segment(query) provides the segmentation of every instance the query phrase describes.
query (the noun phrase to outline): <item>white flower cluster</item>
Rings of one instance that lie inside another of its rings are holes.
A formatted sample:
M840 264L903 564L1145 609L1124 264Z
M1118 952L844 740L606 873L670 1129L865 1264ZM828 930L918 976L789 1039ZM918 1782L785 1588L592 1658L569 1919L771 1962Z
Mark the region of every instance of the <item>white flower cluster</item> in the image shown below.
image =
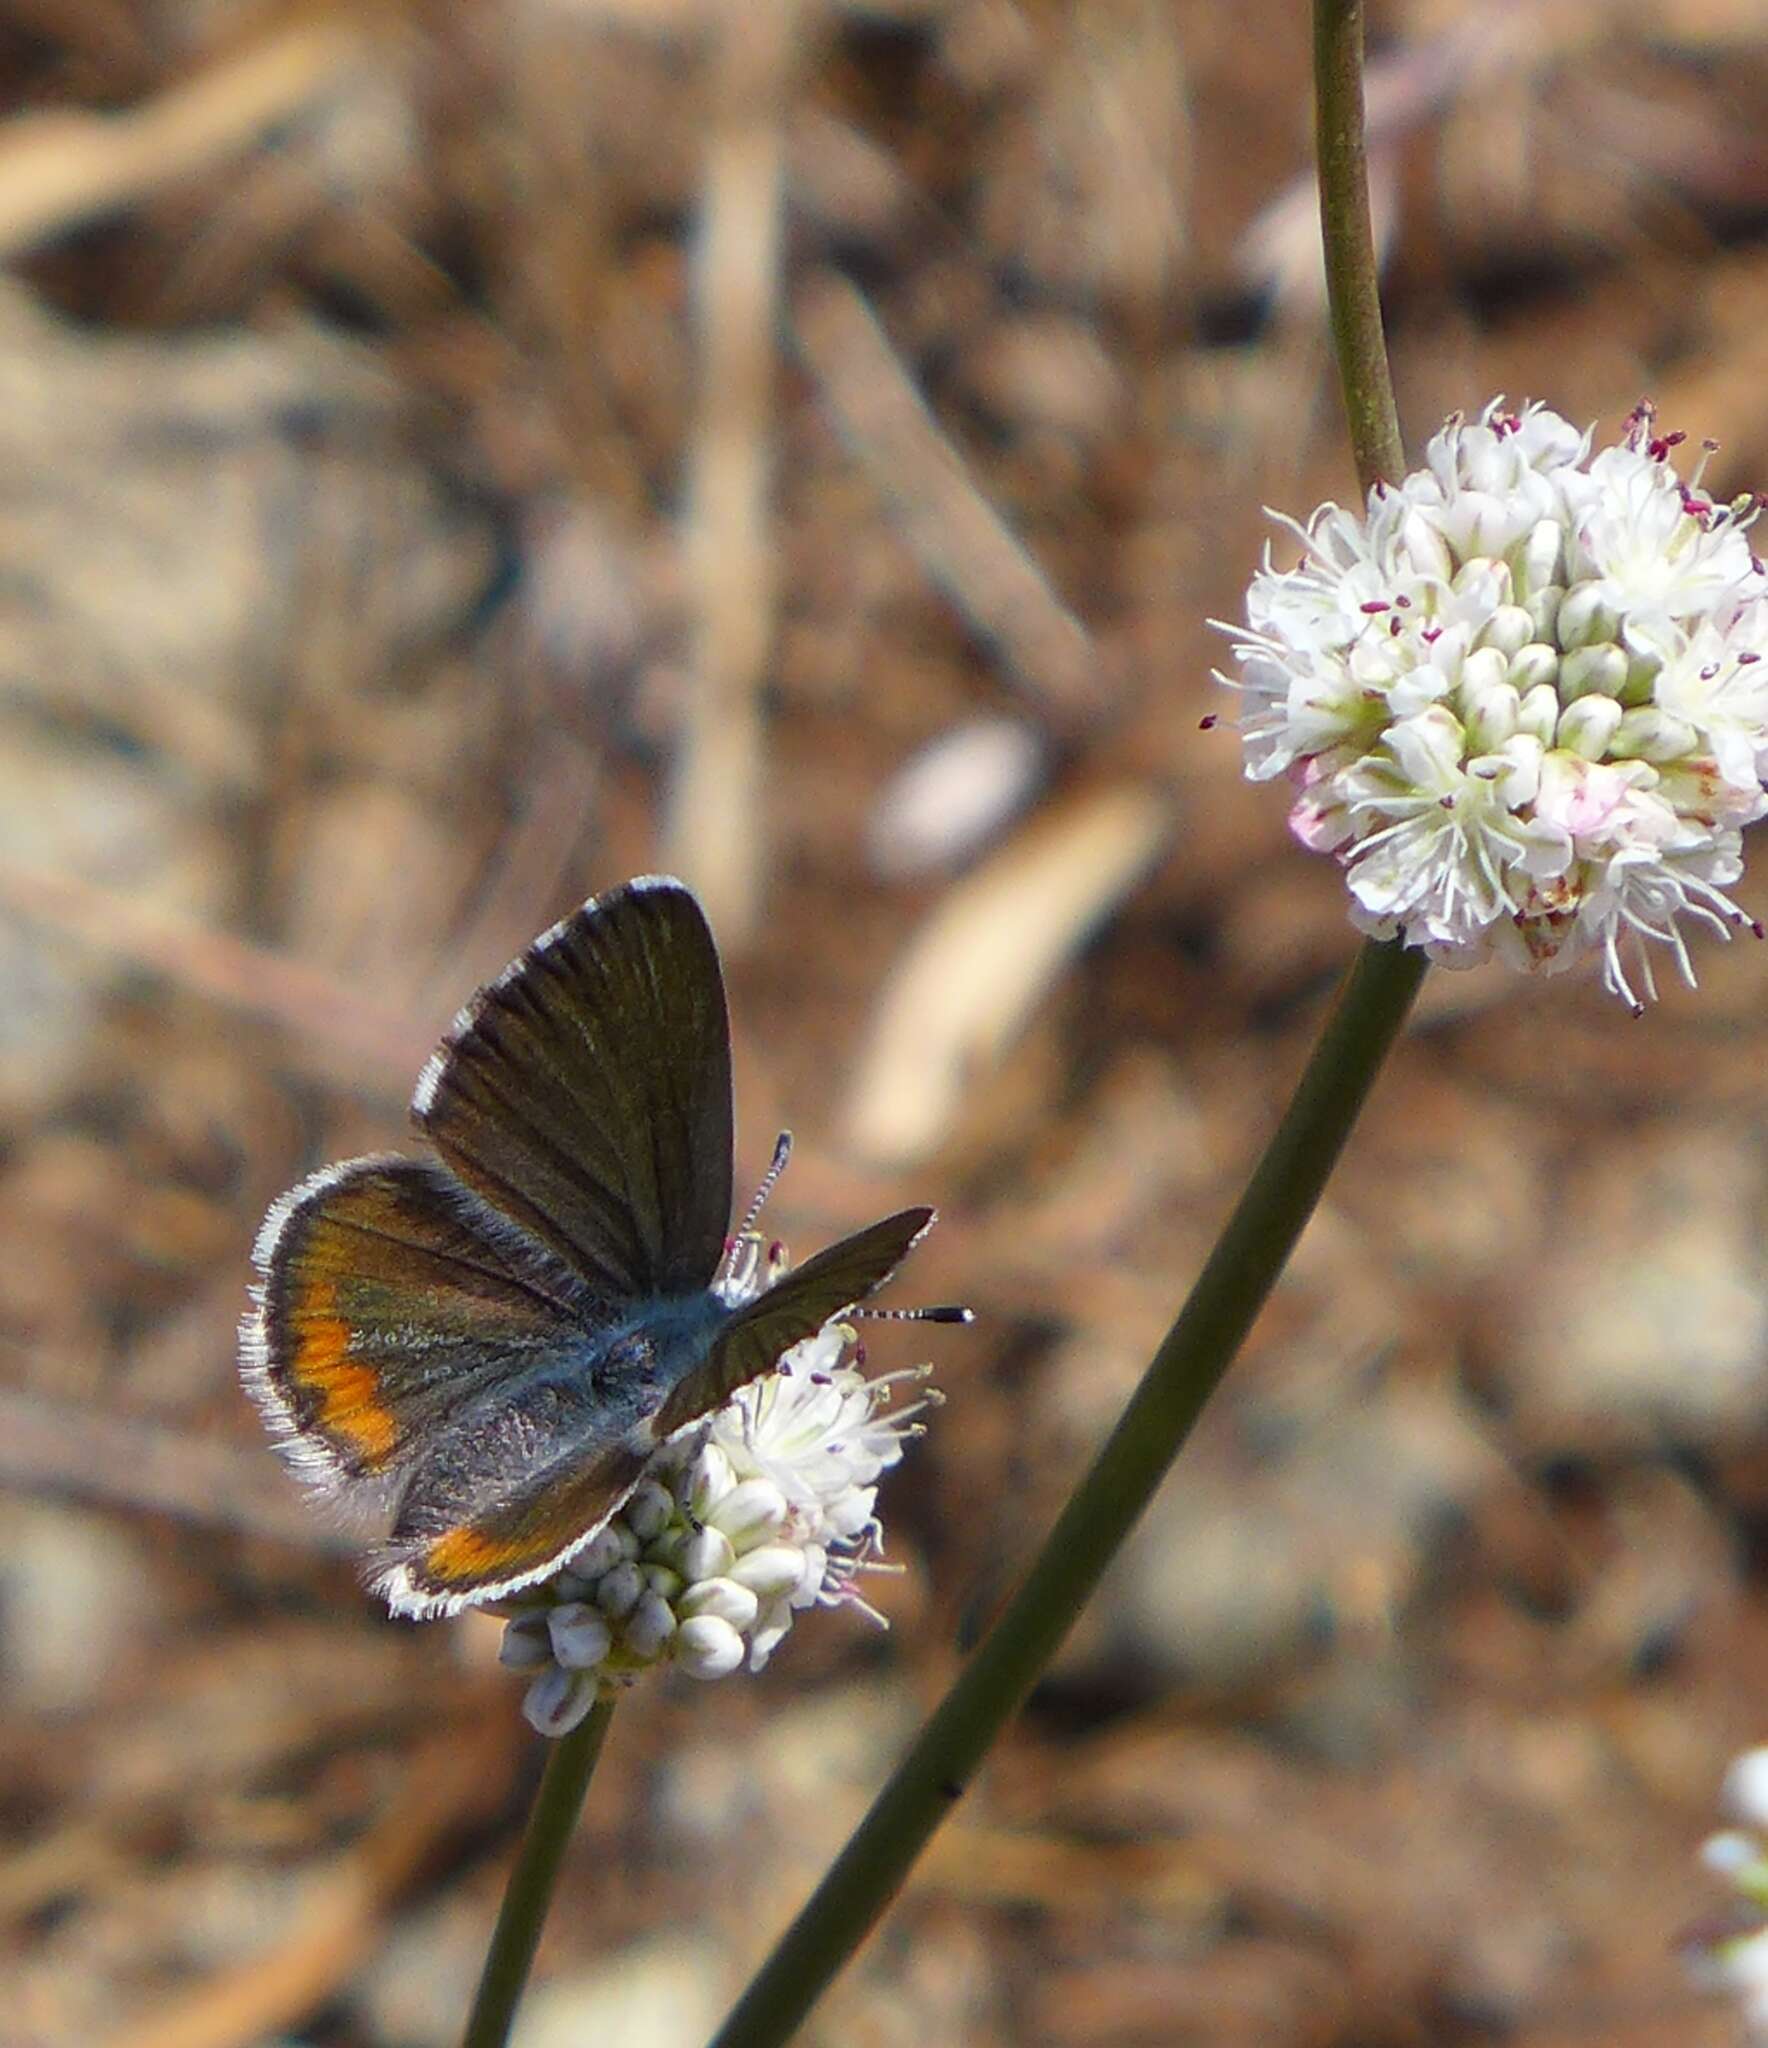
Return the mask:
M621 1510L552 1578L509 1603L501 1657L506 1666L535 1673L524 1700L524 1715L541 1734L561 1736L583 1719L598 1696L667 1661L703 1680L763 1667L801 1609L847 1604L882 1622L856 1589L860 1572L883 1569L875 1493L881 1473L898 1462L920 1412L938 1398L931 1388L899 1407L890 1400L897 1382L924 1383L929 1367L868 1380L852 1359L856 1335L849 1324L834 1322L784 1356L774 1372L740 1389L706 1424L663 1445Z
M1726 1776L1721 1804L1737 1825L1709 1838L1701 1854L1708 1868L1727 1880L1734 1894L1733 1911L1713 1925L1695 1931L1685 1942L1685 1956L1696 1983L1737 1998L1749 2040L1768 2045L1768 1839L1768 1748L1756 1748L1736 1758Z
M1655 994L1645 940L1663 942L1691 981L1682 919L1719 931L1750 922L1725 892L1741 873L1740 827L1768 812L1768 580L1746 537L1760 501L1713 502L1671 460L1682 435L1657 435L1649 406L1631 415L1623 441L1592 456L1590 437L1538 404L1513 413L1493 402L1475 423L1455 416L1429 444L1425 468L1370 493L1365 517L1327 503L1297 533L1304 555L1289 571L1265 562L1249 588L1246 627L1232 627L1244 708L1238 720L1249 778L1289 777L1295 835L1344 865L1359 929L1419 946L1449 967L1501 958L1520 968L1553 972L1594 951L1608 986L1637 1008L1622 949L1637 957L1644 994Z

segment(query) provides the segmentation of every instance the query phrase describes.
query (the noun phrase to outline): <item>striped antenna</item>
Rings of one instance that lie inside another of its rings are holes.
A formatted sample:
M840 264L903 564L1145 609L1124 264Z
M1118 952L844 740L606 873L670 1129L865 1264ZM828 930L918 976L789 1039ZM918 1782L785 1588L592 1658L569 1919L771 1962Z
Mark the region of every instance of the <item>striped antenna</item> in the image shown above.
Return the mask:
M848 1318L908 1322L922 1322L955 1325L970 1325L976 1320L974 1311L963 1305L940 1305L923 1307L878 1307L860 1306L847 1311Z
M792 1148L792 1136L790 1131L782 1131L777 1139L771 1163L749 1205L736 1235L738 1239L752 1231L770 1195L788 1163Z

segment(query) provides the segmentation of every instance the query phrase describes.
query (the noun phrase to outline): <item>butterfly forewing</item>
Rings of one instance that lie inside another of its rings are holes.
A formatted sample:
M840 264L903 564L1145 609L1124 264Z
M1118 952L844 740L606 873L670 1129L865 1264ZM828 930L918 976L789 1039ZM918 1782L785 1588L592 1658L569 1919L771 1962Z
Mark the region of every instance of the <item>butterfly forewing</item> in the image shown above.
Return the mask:
M824 1249L732 1315L714 1339L705 1363L676 1387L658 1414L653 1428L659 1441L716 1409L740 1387L773 1369L787 1350L817 1333L833 1315L864 1300L883 1284L935 1219L931 1208L911 1208L891 1216Z
M617 1308L650 1296L678 1295L709 1286L722 1255L731 1209L732 1111L728 1023L721 971L709 927L694 897L678 883L647 878L612 891L553 928L468 1005L420 1080L413 1116L460 1179L556 1252L599 1298Z
M337 1483L391 1474L471 1402L517 1381L576 1342L593 1305L576 1276L437 1166L420 1160L365 1159L330 1168L295 1189L270 1211L254 1251L260 1274L257 1309L245 1327L245 1378L295 1465L312 1479Z

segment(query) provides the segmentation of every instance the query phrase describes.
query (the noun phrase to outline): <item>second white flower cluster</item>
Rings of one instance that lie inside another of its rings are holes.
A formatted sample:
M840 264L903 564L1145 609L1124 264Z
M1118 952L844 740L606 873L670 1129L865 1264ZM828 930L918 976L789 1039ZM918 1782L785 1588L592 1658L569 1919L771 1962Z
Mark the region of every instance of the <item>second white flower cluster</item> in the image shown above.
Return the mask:
M501 1655L505 1665L533 1673L523 1711L539 1733L562 1736L583 1719L598 1696L665 1662L703 1680L763 1667L801 1609L816 1605L851 1604L878 1620L856 1588L859 1573L878 1568L877 1480L900 1456L932 1391L899 1406L890 1402L896 1381L925 1382L925 1369L869 1380L849 1357L856 1344L850 1325L834 1323L787 1354L773 1374L740 1389L706 1426L662 1447L622 1509L553 1578L510 1603Z
M1543 406L1508 413L1495 401L1475 423L1455 418L1429 443L1425 468L1371 492L1364 517L1327 504L1298 533L1304 556L1292 570L1266 563L1249 588L1246 627L1235 628L1246 774L1292 781L1291 829L1345 866L1357 925L1378 937L1400 936L1450 967L1500 957L1523 969L1555 971L1594 951L1610 987L1636 1007L1632 960L1645 995L1655 994L1644 940L1664 943L1691 981L1683 919L1722 933L1749 921L1726 892L1742 871L1740 828L1768 811L1768 580L1746 537L1759 501L1714 502L1674 467L1679 435L1658 435L1649 407L1636 410L1622 442L1591 457L1589 437Z
M1703 1988L1734 1997L1749 2041L1768 2045L1768 1748L1755 1748L1735 1759L1726 1775L1721 1802L1732 1825L1706 1840L1701 1859L1731 1890L1728 1909L1688 1935L1683 1955L1694 1981Z

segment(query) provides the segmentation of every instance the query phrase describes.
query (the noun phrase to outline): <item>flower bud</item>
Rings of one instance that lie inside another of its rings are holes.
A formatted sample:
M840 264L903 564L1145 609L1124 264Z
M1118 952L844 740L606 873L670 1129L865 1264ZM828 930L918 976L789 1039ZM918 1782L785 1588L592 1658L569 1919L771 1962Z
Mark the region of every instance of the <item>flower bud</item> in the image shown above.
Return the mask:
M717 1445L711 1443L702 1446L678 1478L675 1495L692 1520L704 1522L731 1490L735 1482L729 1459Z
M670 1491L652 1479L642 1480L622 1508L620 1516L641 1544L653 1541L669 1525L676 1504Z
M1555 631L1560 647L1571 650L1595 643L1612 642L1617 638L1620 624L1619 616L1608 602L1600 582L1592 580L1579 583L1568 590L1559 608Z
M1497 749L1517 731L1520 714L1520 695L1508 682L1497 682L1474 694L1464 692L1464 720L1470 752L1484 753Z
M1664 653L1658 648L1627 645L1628 665L1627 677L1619 693L1624 703L1630 706L1641 706L1651 702L1665 663Z
M713 1614L703 1613L685 1621L677 1632L673 1647L674 1662L691 1676L705 1680L718 1679L735 1672L744 1661L745 1647L741 1635L726 1621Z
M1497 648L1482 646L1469 652L1461 664L1459 687L1463 701L1469 701L1482 690L1501 686L1508 678L1508 656Z
M596 1698L597 1682L583 1673L570 1671L552 1664L533 1681L523 1699L522 1711L531 1726L541 1735L555 1738L569 1732L587 1715Z
M680 1573L666 1564L654 1561L640 1565L639 1569L645 1590L655 1593L662 1598L672 1601L681 1590L684 1582Z
M1453 576L1451 586L1457 595L1488 611L1510 603L1513 593L1511 572L1507 563L1487 556L1473 556Z
M1492 613L1478 635L1478 644L1481 649L1496 651L1508 659L1534 638L1533 619L1525 607L1512 604L1500 606Z
M1593 692L1617 697L1626 680L1628 664L1624 650L1611 641L1578 648L1567 654L1561 662L1559 694L1563 703Z
M719 1528L710 1524L691 1533L681 1545L678 1555L680 1572L684 1580L691 1582L723 1574L734 1563L736 1554L730 1538Z
M738 1558L727 1575L736 1583L752 1591L764 1602L780 1597L795 1589L802 1579L805 1567L804 1552L797 1546L776 1543L761 1546L747 1552Z
M579 1588L599 1579L608 1570L625 1559L636 1557L639 1545L629 1530L617 1517L595 1533L582 1548L573 1555L569 1568L572 1579Z
M504 1667L515 1670L535 1670L553 1660L547 1616L543 1613L530 1613L512 1619L506 1623L499 1650L499 1661Z
M676 1630L676 1618L669 1604L656 1594L646 1592L623 1623L621 1645L634 1656L647 1661L657 1656Z
M747 1629L757 1618L760 1603L755 1591L731 1578L720 1577L700 1581L686 1590L677 1604L678 1611L684 1619L704 1614L714 1615L739 1631Z
M1528 599L1525 608L1529 611L1536 639L1557 646L1558 617L1565 593L1558 585L1550 585L1538 591Z
M1534 738L1545 748L1552 745L1561 708L1557 691L1549 683L1542 683L1527 689L1523 694L1519 714L1519 731Z
M567 1669L584 1670L597 1666L607 1657L612 1645L612 1637L606 1622L596 1610L582 1603L571 1603L553 1608L548 1619L552 1652L558 1663Z
M604 1615L617 1619L629 1614L645 1590L642 1572L638 1564L628 1558L610 1569L597 1584L594 1597L597 1606Z
M1694 752L1698 739L1695 729L1684 720L1653 704L1625 711L1608 749L1613 758L1636 758L1655 763L1666 763Z
M1507 670L1508 680L1522 693L1543 685L1551 687L1557 682L1561 656L1556 648L1540 640L1531 640L1512 657Z
M1569 705L1559 719L1556 734L1557 745L1592 761L1601 760L1624 716L1623 707L1612 697L1592 695L1580 698Z

